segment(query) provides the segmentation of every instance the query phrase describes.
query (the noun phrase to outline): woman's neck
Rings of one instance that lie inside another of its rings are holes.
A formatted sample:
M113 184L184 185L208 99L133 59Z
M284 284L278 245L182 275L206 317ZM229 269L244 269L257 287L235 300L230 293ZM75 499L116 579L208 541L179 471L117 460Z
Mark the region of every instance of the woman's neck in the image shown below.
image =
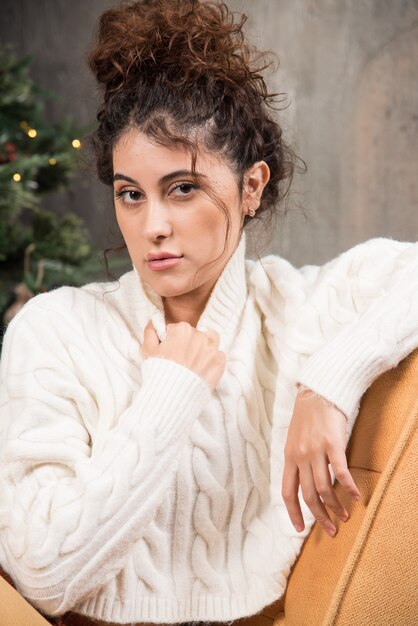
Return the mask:
M197 289L182 295L171 297L163 297L166 324L182 322L188 322L191 326L196 327L205 307L215 283L211 282L201 286Z

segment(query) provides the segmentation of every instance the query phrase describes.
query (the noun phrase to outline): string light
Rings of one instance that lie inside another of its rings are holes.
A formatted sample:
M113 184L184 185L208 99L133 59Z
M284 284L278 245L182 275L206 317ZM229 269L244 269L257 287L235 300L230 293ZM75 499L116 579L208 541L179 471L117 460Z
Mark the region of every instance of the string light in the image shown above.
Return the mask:
M37 136L37 133L36 129L31 128L28 123L24 120L20 122L20 127L26 132L29 137L33 138Z
M21 175L19 173L15 173L13 176L13 180L16 182L20 182L21 180Z
M51 166L53 166L57 164L57 160L54 158L50 158L49 161L48 161Z
M76 139L75 138L72 142L72 146L76 149L79 149L81 147L81 143L80 140Z

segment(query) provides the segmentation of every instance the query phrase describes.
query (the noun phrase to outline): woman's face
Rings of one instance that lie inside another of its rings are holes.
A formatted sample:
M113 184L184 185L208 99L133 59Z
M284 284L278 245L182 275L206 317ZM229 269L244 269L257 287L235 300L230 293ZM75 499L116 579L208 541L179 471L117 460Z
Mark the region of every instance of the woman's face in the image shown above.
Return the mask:
M201 190L191 171L191 154L181 147L165 147L153 143L140 131L131 129L122 136L113 150L113 167L116 217L133 263L143 281L147 282L161 297L175 297L205 286L211 289L239 242L244 214L236 176L225 162L208 152L200 152L197 159L195 170L229 209L230 229L225 242L227 225L225 213ZM221 256L220 260L208 267L204 266ZM160 256L162 260L151 260Z

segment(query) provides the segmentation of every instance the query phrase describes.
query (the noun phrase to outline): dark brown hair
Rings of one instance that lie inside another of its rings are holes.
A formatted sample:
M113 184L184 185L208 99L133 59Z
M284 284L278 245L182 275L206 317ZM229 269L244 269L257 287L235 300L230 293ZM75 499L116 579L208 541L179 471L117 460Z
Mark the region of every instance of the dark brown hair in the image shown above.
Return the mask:
M259 53L246 42L243 32L246 15L240 15L238 21L224 2L208 0L144 0L136 2L123 2L116 8L109 9L101 15L97 37L88 55L88 63L104 92L104 99L97 116L99 124L92 138L100 180L107 185L113 184L112 149L125 130L133 127L139 129L158 143L166 145L182 144L191 152L193 169L200 141L209 150L226 159L235 173L241 191L244 172L257 161L264 160L270 168L270 179L264 190L257 216L271 218L287 209L285 203L279 204L287 195L298 158L282 139L282 130L272 115L279 95L269 93L262 73L271 63L268 53ZM203 189L223 208L228 222L228 210L210 188ZM244 226L254 218L245 217Z

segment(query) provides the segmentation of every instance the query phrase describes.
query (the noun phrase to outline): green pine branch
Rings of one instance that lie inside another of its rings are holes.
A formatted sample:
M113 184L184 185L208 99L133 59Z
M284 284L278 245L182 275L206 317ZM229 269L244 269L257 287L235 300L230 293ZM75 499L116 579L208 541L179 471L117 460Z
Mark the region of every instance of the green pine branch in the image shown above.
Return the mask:
M44 113L44 98L56 97L52 92L35 84L29 75L31 56L18 59L11 46L0 48L0 260L4 269L12 259L15 265L22 259L29 244L34 246L34 261L49 259L51 263L62 263L75 266L87 258L91 251L90 237L83 220L72 212L61 218L42 208L42 199L46 193L67 188L74 174L83 164L83 152L71 143L77 138L80 142L93 127L76 128L70 117L66 116L59 124L49 122Z

